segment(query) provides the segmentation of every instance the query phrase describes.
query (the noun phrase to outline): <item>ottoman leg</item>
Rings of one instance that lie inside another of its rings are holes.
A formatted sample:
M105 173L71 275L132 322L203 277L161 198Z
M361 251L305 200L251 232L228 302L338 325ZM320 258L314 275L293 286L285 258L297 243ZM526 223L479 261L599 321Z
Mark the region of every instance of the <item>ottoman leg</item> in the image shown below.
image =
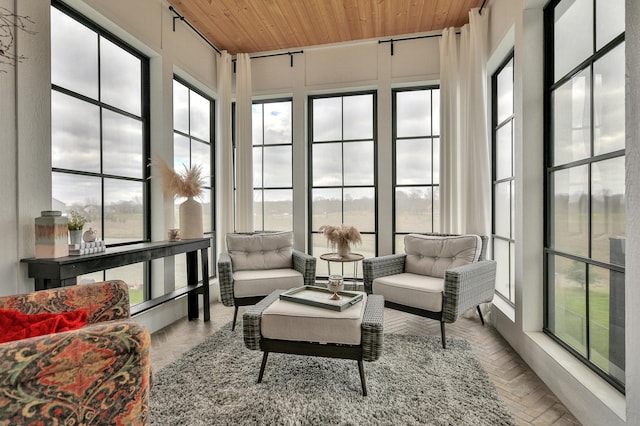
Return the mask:
M358 364L361 382L363 394L363 396L367 396L366 380L365 379L363 361L361 360L357 360Z
M257 382L257 383L261 383L263 376L264 370L267 362L268 354L270 352L265 351L263 354L263 357L260 370L259 375Z

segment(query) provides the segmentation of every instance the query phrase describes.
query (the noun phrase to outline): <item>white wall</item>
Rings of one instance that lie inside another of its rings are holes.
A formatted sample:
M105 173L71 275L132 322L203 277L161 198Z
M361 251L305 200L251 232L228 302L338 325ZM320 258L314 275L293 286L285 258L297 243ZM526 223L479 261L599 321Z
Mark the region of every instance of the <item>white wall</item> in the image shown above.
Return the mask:
M17 263L18 255L18 224L17 195L18 187L16 183L17 171L17 133L16 122L17 104L16 99L17 95L16 72L15 68L7 65L0 65L0 93L2 97L0 104L0 127L2 134L0 141L0 149L3 154L0 158L0 179L4 182L13 182L13 184L6 184L0 185L0 197L3 201L0 205L0 230L2 237L0 248L0 275L4 278L0 284L0 290L7 294L14 293L19 290L18 281L19 269ZM0 6L13 11L13 0L0 0ZM15 50L6 53L15 54Z

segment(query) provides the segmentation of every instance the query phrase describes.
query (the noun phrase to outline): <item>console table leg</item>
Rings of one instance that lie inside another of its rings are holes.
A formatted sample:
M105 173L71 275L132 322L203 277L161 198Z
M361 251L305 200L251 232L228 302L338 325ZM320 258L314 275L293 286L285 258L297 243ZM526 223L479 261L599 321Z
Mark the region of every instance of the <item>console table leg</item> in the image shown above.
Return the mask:
M201 251L201 261L203 281L202 291L203 297L203 309L204 321L210 321L210 308L209 285L209 280L208 257L208 249L204 247Z
M186 252L187 284L191 286L196 286L198 282L197 255L197 250L192 252ZM197 319L199 315L198 310L198 295L196 291L193 291L188 294L187 298L188 310L188 319L190 320Z

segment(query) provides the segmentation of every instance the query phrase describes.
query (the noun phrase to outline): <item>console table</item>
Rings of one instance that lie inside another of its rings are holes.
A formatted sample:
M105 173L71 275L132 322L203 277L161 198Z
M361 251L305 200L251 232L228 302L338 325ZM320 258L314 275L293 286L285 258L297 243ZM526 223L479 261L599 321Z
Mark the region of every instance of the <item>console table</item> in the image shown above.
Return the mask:
M77 276L103 270L175 255L186 252L187 286L133 306L131 314L138 314L187 293L188 315L189 320L198 318L198 294L203 294L204 301L203 306L205 322L210 320L209 291L208 279L209 275L208 260L208 249L210 245L210 238L202 238L177 241L148 242L108 248L105 252L84 255L55 258L33 258L21 259L22 263L28 263L28 276L35 279L35 290L40 290L77 284ZM197 254L200 250L200 261L203 280L203 284L198 284L198 263Z

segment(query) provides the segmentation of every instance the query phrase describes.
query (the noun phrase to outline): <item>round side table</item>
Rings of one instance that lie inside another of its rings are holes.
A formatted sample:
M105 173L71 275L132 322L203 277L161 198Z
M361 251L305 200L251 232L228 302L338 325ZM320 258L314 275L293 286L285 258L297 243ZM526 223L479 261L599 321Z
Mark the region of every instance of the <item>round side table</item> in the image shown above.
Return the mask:
M328 272L331 276L331 263L336 262L344 264L345 263L353 263L354 270L352 283L353 287L353 291L357 289L357 268L358 262L364 259L363 255L356 253L350 253L346 256L342 256L337 253L325 253L320 256L320 259L327 261L328 265Z

